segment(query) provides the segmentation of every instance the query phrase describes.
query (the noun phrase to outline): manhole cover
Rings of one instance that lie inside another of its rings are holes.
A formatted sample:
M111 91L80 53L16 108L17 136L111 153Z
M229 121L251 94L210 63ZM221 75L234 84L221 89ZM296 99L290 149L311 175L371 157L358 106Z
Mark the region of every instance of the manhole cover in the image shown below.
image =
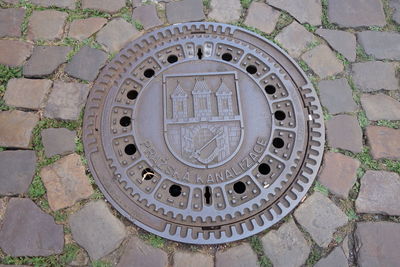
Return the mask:
M324 143L324 129L322 111L314 89L296 63L274 44L242 28L216 23L190 23L170 26L148 34L128 45L101 73L92 90L86 107L84 121L84 142L86 155L93 175L99 187L114 207L135 224L151 232L166 238L187 243L212 244L234 241L257 233L273 225L295 208L305 195L316 175L321 161Z

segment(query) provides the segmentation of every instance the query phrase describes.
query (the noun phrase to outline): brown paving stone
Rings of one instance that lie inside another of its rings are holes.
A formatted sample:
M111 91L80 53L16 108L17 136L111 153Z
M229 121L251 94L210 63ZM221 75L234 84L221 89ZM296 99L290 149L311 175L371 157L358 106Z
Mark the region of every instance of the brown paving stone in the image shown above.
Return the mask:
M248 10L246 18L244 22L247 26L254 27L268 34L272 33L274 30L277 22L281 13L279 11L264 3L258 2L252 2Z
M335 55L329 47L325 45L318 45L318 46L307 52L302 55L302 58L311 68L321 79L337 74L343 71L344 67L341 61L337 59Z
M183 0L177 2L171 1L166 4L166 15L167 19L170 24L180 23L194 21L200 21L206 19L203 10L203 4L202 0Z
M0 37L20 37L21 35L21 25L24 19L25 14L25 10L21 8L11 8L7 9L0 9Z
M354 153L360 153L362 150L362 132L356 117L351 115L337 115L331 119L326 122L328 143L331 147L343 149L348 150Z
M72 154L67 156L66 156L52 164L41 169L40 174L42 180L46 188L50 208L54 211L74 205L76 202L89 197L93 194L93 190L89 182L89 178L85 174L85 169L78 154Z
M367 171L361 179L361 183L360 192L356 200L355 206L358 213L375 213L387 215L393 215L400 216L400 178L398 174L392 172L380 171Z
M243 243L243 244L228 249L224 251L217 251L216 255L216 259L215 266L218 267L241 267L254 266L258 266L257 256L248 243ZM209 266L213 266L212 264Z
M37 46L33 51L32 55L23 68L23 73L25 77L37 77L50 75L55 72L55 70L63 63L67 61L66 57L68 53L73 49L67 46Z
M64 26L68 13L54 10L48 10L40 11L34 10L29 20L28 31L27 35L29 39L36 40L52 40L61 39L63 34Z
M4 99L6 104L10 106L19 107L36 110L40 108L44 104L44 100L52 85L52 81L45 79L27 79L23 78L15 79L8 80L7 89L4 95Z
M33 128L34 128L39 120L39 116L37 114L29 112L24 112L16 110L9 111L4 111L0 112L0 147L23 148L30 148Z
M347 198L349 192L356 180L357 176L357 170L360 165L359 161L350 157L344 155L340 153L326 152L324 156L324 163L320 174L318 179L321 184L325 186L333 193L343 198Z
M317 41L316 37L305 29L302 25L295 21L293 21L290 25L286 27L276 36L275 40L282 45L282 47L286 49L290 55L294 57L299 57L307 49L308 45L316 41Z
M111 13L115 13L125 6L125 0L111 0L113 1L107 0L82 0L82 9L93 9L105 12Z
M301 23L308 23L312 25L321 25L322 8L320 0L267 0L266 2L271 5L279 9L285 10Z
M313 266L317 267L345 267L349 266L348 261L343 251L340 247L336 247L328 256L319 260L316 265Z
M344 31L324 29L317 29L316 33L327 41L332 48L343 55L347 59L353 63L356 59L356 38L354 34Z
M356 63L352 64L353 79L355 84L361 91L368 92L384 89L387 90L394 90L399 89L399 81L396 76L396 72L395 65L389 62L373 61L368 61L370 62Z
M341 78L342 79L328 80L324 80L319 82L318 86L320 90L320 99L323 106L327 108L330 114L335 114L347 112L353 112L357 110L357 106L353 98L352 94L352 90L348 83L347 79Z
M13 67L21 66L25 61L31 54L33 49L33 45L27 42L20 41L16 40L0 40L0 64L1 64Z
M389 96L381 93L376 95L364 94L361 97L361 102L362 106L366 113L367 118L374 121L381 120L400 120L400 102Z
M34 151L24 150L16 151L6 151L0 152L0 195L12 195L23 194L27 192L32 180L35 173L36 163L36 156Z
M367 126L366 133L369 145L371 146L371 154L374 159L385 159L383 158L398 160L400 159L400 130L397 130L385 127L373 126Z
M159 26L163 25L163 23L160 19L157 14L157 10L155 5L144 5L138 7L134 9L132 15L133 19L139 21L143 26L145 30L153 28Z
M125 247L122 255L116 267L124 267L128 266L133 267L143 267L147 266L156 267L168 267L168 254L161 249L155 248L147 244L142 240L136 236L132 236Z
M55 223L53 217L42 211L31 199L13 198L9 201L1 230L0 231L0 248L7 254L14 257L25 256L47 256L60 253L63 251L64 241L63 226Z
M240 19L242 8L240 1L241 0L211 0L210 6L211 8L211 12L209 12L208 17L219 22L228 23L232 23L237 21Z
M42 141L44 148L45 152L45 156L49 158L56 155L66 155L75 152L75 141L76 135L75 131L71 131L67 129L63 128L50 128L42 130L41 135Z
M399 251L400 243L400 224L391 222L361 222L357 224L356 234L355 236L359 246L357 263L362 267L389 266L397 266L400 261L400 255Z
M62 8L75 9L75 0L30 0L31 3L39 6L48 7L57 7Z
M400 60L400 46L398 45L400 42L400 33L394 32L365 31L357 33L358 40L361 45L364 49L367 54L372 56L377 59L381 59Z
M213 257L209 255L201 253L188 252L182 251L176 251L173 256L173 263L174 261L173 267L185 267L189 266L194 267L212 267L214 266Z
M74 38L78 40L83 40L90 37L92 35L98 31L107 23L107 19L98 17L90 17L92 18L82 19L77 19L73 21L72 22L70 26L68 36L72 38Z

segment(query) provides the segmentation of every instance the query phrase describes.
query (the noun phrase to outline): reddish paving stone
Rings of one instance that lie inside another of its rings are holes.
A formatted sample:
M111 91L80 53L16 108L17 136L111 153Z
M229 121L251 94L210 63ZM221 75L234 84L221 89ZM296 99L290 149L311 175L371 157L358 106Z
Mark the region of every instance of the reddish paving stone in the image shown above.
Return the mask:
M329 146L334 148L338 148L348 150L354 153L361 153L363 145L362 142L362 132L357 119L355 116L347 115L336 115L332 119L328 120L326 124L327 128L327 137Z
M302 55L302 58L311 68L321 79L337 74L343 71L344 67L342 63L336 56L328 46L324 45L318 45L318 46L307 52Z
M183 1L175 2L171 1L166 4L166 14L167 20L171 24L194 21L200 21L206 19L203 10L203 5L202 0L181 0Z
M200 253L186 252L182 251L178 251L174 253L173 258L173 263L174 261L173 267L185 267L189 266L194 267L212 267L214 266L213 257L209 255Z
M79 50L79 52L74 55L72 59L65 68L65 72L72 77L84 80L91 81L95 80L99 72L100 68L102 68L106 62L108 57L107 53L101 50L85 46Z
M279 11L264 3L258 2L252 2L248 10L246 18L244 22L247 26L254 27L268 34L272 33L274 30L281 13Z
M286 27L276 36L275 40L280 44L281 44L284 49L286 49L289 54L294 57L299 57L307 49L308 45L316 41L317 41L316 37L304 28L302 25L295 21L293 21L290 25Z
M374 159L385 159L383 158L398 160L400 159L400 130L397 130L385 127L374 126L370 126L366 128L366 133L369 145L371 146L371 154Z
M2 227L0 231L0 248L7 254L14 257L27 256L47 256L60 253L63 251L64 241L63 226L56 224L53 217L42 211L31 199L17 198L11 198L8 204Z
M361 91L368 92L384 89L387 90L397 90L399 87L399 82L396 76L396 69L394 64L389 62L369 61L370 62L356 63L352 64L353 78L355 84Z
M343 251L340 247L336 247L328 256L319 260L316 265L313 266L317 267L345 267L349 266L348 261Z
M35 173L36 163L36 156L34 151L24 150L18 151L6 151L0 152L0 195L12 195L23 194L27 192L32 180Z
M85 169L78 154L72 154L62 158L54 163L41 169L40 175L47 191L47 196L50 208L55 211L74 205L76 202L89 197L93 194L93 190L85 173Z
M398 266L400 259L399 246L400 248L400 224L391 222L361 222L357 223L356 238L359 247L357 263L362 267L391 266Z
M36 110L43 106L45 97L51 88L52 82L51 80L43 79L30 79L21 78L17 79L10 79L7 85L7 89L4 95L4 99L6 104L10 106L19 107Z
M147 244L136 236L132 236L125 247L122 255L116 267L124 267L128 266L133 267L143 267L147 266L156 267L168 267L168 254L161 249L155 248Z
M66 46L37 46L33 51L32 55L23 68L23 72L24 76L29 77L37 77L50 75L55 72L55 70L63 63L67 61L66 57L73 48Z
M295 224L293 220L288 221L280 226L278 230L271 230L265 235L261 238L263 245L264 252L271 261L274 266L303 266L307 259L310 252L310 247L304 237L302 233Z
M0 37L20 37L21 35L21 25L24 19L25 14L25 10L21 8L11 8L7 9L0 9Z
M31 3L39 6L48 7L57 7L62 8L75 9L75 0L30 0Z
M357 106L353 98L352 94L352 90L348 83L347 79L343 78L342 79L328 80L324 80L319 83L318 86L320 90L320 99L323 106L327 108L330 114L335 114L347 112L353 112L357 110Z
M69 224L71 228L73 239L87 251L92 261L97 260L112 252L114 250L119 247L122 241L124 240L126 233L125 227L111 212L104 201L92 201L87 204L80 210L69 217Z
M121 18L117 18L110 22L98 32L96 38L97 42L101 44L110 52L117 52L123 48L127 43L139 37L141 34L133 25Z
M21 41L15 40L0 40L0 64L1 64L13 67L21 66L25 61L31 54L33 49L33 45L29 43Z
M365 94L361 96L361 102L362 106L366 113L367 118L374 121L381 120L400 120L400 102L391 97L384 94L371 95L369 94Z
M144 5L138 7L134 9L132 15L133 19L139 21L143 26L145 30L150 29L159 26L163 25L163 23L158 16L156 7L153 5Z
M29 20L28 32L27 35L29 39L36 40L52 40L61 39L63 34L63 30L66 19L68 17L68 13L54 10L50 10L38 11L34 10Z
M382 2L379 0L350 0L352 1L344 0L328 0L328 17L330 22L338 24L339 26L346 27L374 26L382 26L386 25L385 15Z
M400 33L394 32L367 31L363 31L358 33L357 35L359 43L361 44L367 54L372 56L377 59L381 59L400 60L400 45L399 47L400 39Z
M82 0L82 9L93 9L105 12L111 13L115 13L125 6L125 0L111 0L113 1L107 0Z
M44 148L45 152L45 156L49 158L56 155L66 155L75 152L75 141L76 135L75 131L71 131L67 129L63 128L50 128L42 130L41 135L42 141Z
M232 23L237 21L240 19L242 8L240 1L241 0L211 0L210 6L211 8L211 12L209 12L208 17L219 22L228 23Z
M358 213L375 213L387 215L391 215L400 216L400 178L398 174L392 172L380 171L367 171L364 175L361 180L360 192L356 200L355 206Z
M350 157L344 155L340 153L326 152L324 156L324 163L321 172L319 176L319 182L325 186L333 193L343 198L347 198L349 192L356 180L357 176L357 170L360 165L359 161Z
M317 29L316 33L327 41L332 48L343 55L347 59L353 63L356 59L356 38L354 34L344 31L337 30L321 29Z
M74 38L81 41L89 37L98 31L107 23L107 19L98 17L90 17L92 18L82 19L78 19L73 21L70 26L68 36L72 38Z
M287 11L291 15L296 18L296 20L303 24L308 23L312 25L321 25L322 8L320 0L267 0L267 3L279 9Z
M88 85L74 82L68 83L60 81L55 81L53 84L53 88L46 105L44 113L45 117L58 119L71 120L77 120L83 107L85 103L90 89Z
M4 111L0 112L0 146L4 147L19 148L30 148L33 128L34 128L39 120L39 116L37 114L29 112L24 112L16 110L12 110L10 111Z
M217 251L216 256L216 260L215 267L237 267L254 266L258 266L257 256L248 243L244 243L240 245L230 248L224 251ZM213 266L213 264L209 264L211 265L206 266Z

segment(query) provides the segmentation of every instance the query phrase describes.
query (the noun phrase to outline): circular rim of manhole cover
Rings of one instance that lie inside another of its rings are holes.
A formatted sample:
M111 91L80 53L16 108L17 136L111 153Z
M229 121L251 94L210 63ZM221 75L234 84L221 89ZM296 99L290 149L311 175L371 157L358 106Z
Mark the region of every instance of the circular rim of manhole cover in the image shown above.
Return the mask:
M119 212L141 228L168 239L192 244L216 244L239 240L261 232L281 220L301 202L313 182L321 164L325 138L322 110L316 92L303 71L284 51L268 40L242 28L226 24L198 22L174 25L153 31L130 43L102 70L91 91L84 115L83 142L90 169L97 184L108 200Z

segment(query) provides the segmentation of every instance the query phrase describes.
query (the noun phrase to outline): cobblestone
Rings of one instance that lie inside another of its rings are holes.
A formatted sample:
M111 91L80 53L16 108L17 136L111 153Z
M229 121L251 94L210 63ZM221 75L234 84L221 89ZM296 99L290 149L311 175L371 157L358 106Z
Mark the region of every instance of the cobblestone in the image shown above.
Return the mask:
M225 251L217 251L216 255L215 266L218 267L241 267L254 266L258 266L257 260L257 256L248 243L244 243L240 245L230 248Z
M173 256L173 260L174 262L173 267L184 267L188 266L195 267L213 267L214 265L212 256L207 255L202 253L187 252L181 251L176 251Z
M71 10L75 9L75 0L30 0L32 4L45 7L55 7L71 9Z
M328 143L331 147L343 149L348 150L354 153L360 153L362 150L362 132L356 117L351 115L337 115L331 119L326 122L327 132L327 137Z
M395 67L393 63L376 61L369 61L371 62L355 63L352 66L354 84L362 91L367 92L375 91L383 89L388 90L395 90L399 88L399 82L396 76L395 71Z
M272 33L274 30L277 22L281 13L279 11L264 3L258 2L252 2L249 8L244 24L248 25L248 26L257 28L262 31L268 34Z
M400 130L390 129L392 128L373 126L368 126L366 132L368 142L371 147L371 154L374 159L385 159L383 158L398 160L400 159L400 148L398 144L400 144Z
M343 71L344 67L340 60L337 59L335 55L329 47L325 45L318 45L318 46L307 52L303 54L302 58L311 68L321 79L337 74Z
M315 266L316 267L335 267L339 266L341 267L345 267L349 266L348 263L347 259L343 251L340 247L336 247L328 256L319 260Z
M23 22L25 14L25 10L21 8L11 8L7 9L0 9L0 37L20 37L21 35L21 26Z
M203 4L201 0L182 0L184 1L175 2L171 1L166 4L166 15L167 19L170 24L180 23L192 21L200 21L206 19L203 10Z
M107 23L107 19L98 17L90 17L92 18L82 19L77 19L72 22L69 31L68 36L72 38L74 38L81 41L87 38L88 38L98 31Z
M44 147L45 152L45 156L49 158L56 155L66 155L75 152L75 141L76 135L75 131L71 131L67 129L63 128L48 128L41 131L42 142Z
M353 112L357 110L357 106L353 98L352 94L352 90L345 78L330 80L324 80L319 83L318 86L320 90L320 99L323 106L327 108L330 114L335 114L347 112Z
M111 13L115 13L117 12L124 7L125 7L125 0L111 0L113 1L105 0L82 0L82 8L85 9L93 9L105 12Z
M16 40L0 40L0 64L1 64L13 67L21 66L25 61L31 54L33 49L33 45L27 42L20 41Z
M29 20L28 33L28 38L34 40L52 40L61 39L63 35L63 30L64 26L68 13L54 10L46 10L40 11L34 10Z
M400 42L400 33L392 32L367 31L366 31L364 31L357 34L358 40L364 49L367 54L376 58L377 59L381 59L400 60L400 46L398 45Z
M361 96L361 102L362 106L366 113L367 118L374 121L381 120L400 120L400 102L389 96L380 93L376 95L365 94Z
M356 38L354 34L344 31L336 30L322 29L318 29L315 33L325 39L332 48L343 55L346 59L352 62L356 61Z
M322 9L320 0L267 0L267 3L279 9L285 10L294 17L301 23L308 23L312 25L320 25L321 23Z
M211 0L211 11L208 15L208 17L214 20L225 23L232 23L238 21L241 15L241 11L242 9L241 5L240 0Z
M143 26L145 30L149 29L163 25L163 23L158 16L156 6L152 5L143 5L145 6L140 6L134 9L132 15L133 19L134 19L140 22Z

